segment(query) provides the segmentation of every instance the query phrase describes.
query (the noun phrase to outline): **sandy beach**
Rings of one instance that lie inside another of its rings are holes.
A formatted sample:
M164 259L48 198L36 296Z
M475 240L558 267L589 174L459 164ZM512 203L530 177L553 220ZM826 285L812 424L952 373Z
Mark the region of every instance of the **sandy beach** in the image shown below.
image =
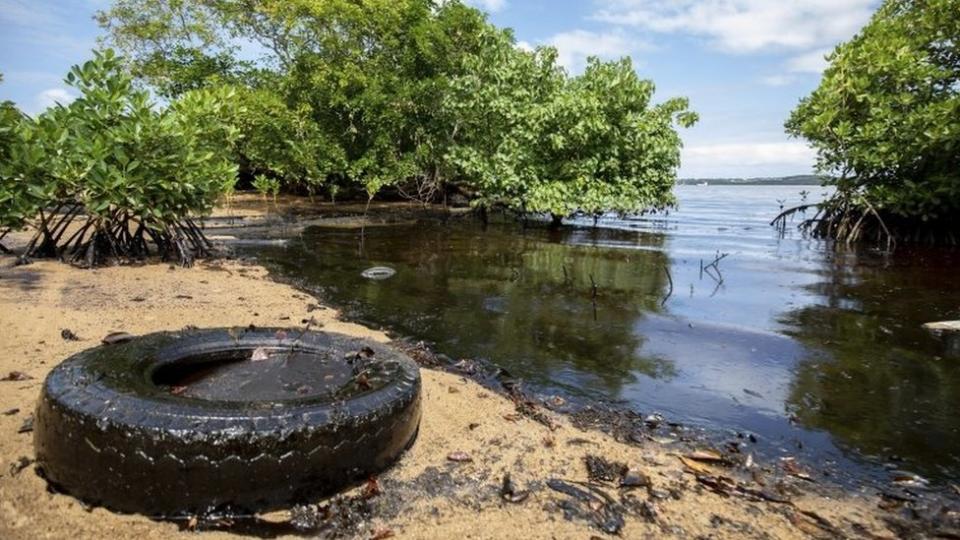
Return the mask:
M366 538L571 538L609 537L590 516L573 512L569 496L547 485L552 478L588 491L585 457L591 455L627 465L637 486L621 488L616 480L598 484L623 510L624 523L619 535L625 538L784 538L835 537L894 538L873 495L820 490L818 495L803 488L805 480L772 475L777 463L727 469L710 460L689 459L696 448L668 447L653 441L628 445L598 431L576 429L566 417L543 410L550 418L545 424L518 413L513 401L455 373L423 369L423 417L418 440L397 465L378 478L380 494L370 500L371 513L350 527L312 534ZM18 432L33 411L45 374L66 356L99 344L102 337L115 330L138 334L196 326L297 326L304 317L313 316L324 330L390 341L383 333L339 320L336 310L317 306L317 300L290 286L271 281L263 267L235 262L201 262L189 270L160 263L84 270L48 260L14 268L14 257L0 257L0 327L6 353L0 357L0 378L17 370L30 378L0 383L0 539L64 538L160 538L197 537L177 524L87 507L67 495L51 493L35 471L31 433ZM514 496L501 494L506 473L516 487ZM209 538L235 537L231 531L202 533ZM782 493L779 503L755 494ZM282 511L264 518L284 522L288 517ZM70 330L79 341L64 340L62 330ZM711 478L722 484L711 489Z

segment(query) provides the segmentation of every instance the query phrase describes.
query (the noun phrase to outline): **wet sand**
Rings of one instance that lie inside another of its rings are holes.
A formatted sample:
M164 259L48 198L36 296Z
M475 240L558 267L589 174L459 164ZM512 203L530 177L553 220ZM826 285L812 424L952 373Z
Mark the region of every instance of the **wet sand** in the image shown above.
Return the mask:
M769 474L781 464L754 464L749 470L681 460L677 455L693 449L650 441L638 445L622 443L596 430L577 430L568 418L545 410L554 429L518 413L513 401L457 374L423 369L424 409L419 439L397 465L379 478L382 494L371 500L373 514L346 531L359 539L392 534L401 538L574 538L607 537L588 516L565 519L562 505L571 498L546 486L548 478L580 483L589 480L583 457L589 454L624 463L649 477L653 486L621 491L614 480L602 489L614 499L635 503L624 511L623 538L733 538L896 537L885 525L877 496L819 489L812 493L801 478ZM18 431L32 413L45 374L66 356L98 344L109 331L125 331L136 334L194 326L297 326L302 319L312 316L327 330L389 342L383 333L339 320L336 310L315 307L317 300L291 287L271 281L262 267L232 262L201 263L189 270L161 264L82 270L48 260L14 268L12 256L0 257L0 330L5 352L0 358L0 377L19 370L32 379L0 383L0 538L158 538L197 537L172 523L156 522L141 516L116 514L100 508L88 509L68 495L50 493L32 464L17 472L20 458L33 459L32 436ZM756 491L781 493L791 504L763 501L736 491L729 497L712 491L709 478L729 477ZM506 472L520 489L531 492L522 502L506 502L499 492ZM236 537L228 531L203 533L208 538ZM65 341L60 333L67 328L81 340ZM465 454L471 461L456 462L449 459L455 453ZM268 515L271 520L285 520L285 512Z

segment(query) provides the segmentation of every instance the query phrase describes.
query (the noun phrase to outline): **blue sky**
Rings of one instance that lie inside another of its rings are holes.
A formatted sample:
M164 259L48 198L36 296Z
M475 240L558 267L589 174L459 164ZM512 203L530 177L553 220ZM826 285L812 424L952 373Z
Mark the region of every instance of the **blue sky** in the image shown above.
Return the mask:
M558 48L562 64L576 74L590 54L610 59L631 55L640 74L656 82L658 99L686 95L702 119L697 126L682 133L685 145L680 177L774 176L811 173L815 154L802 142L786 137L781 124L799 99L816 87L825 63L822 55L860 30L878 4L878 0L472 0L468 2L488 12L494 24L513 28L521 46L553 45ZM108 5L110 0L0 0L0 70L5 76L0 88L0 99L11 99L29 113L37 113L56 101L69 101L73 92L61 81L70 65L86 60L100 30L92 19L93 12Z

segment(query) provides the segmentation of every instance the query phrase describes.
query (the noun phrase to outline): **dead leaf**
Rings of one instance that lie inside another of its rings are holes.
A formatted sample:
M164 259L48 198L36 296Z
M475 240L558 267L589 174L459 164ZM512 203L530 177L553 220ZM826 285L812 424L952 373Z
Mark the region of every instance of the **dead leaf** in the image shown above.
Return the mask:
M175 395L181 395L187 390L187 386L173 386L170 390L170 394Z
M677 456L681 461L685 467L695 474L712 475L714 472L712 468L696 461L689 459L684 456Z
M0 379L0 381L22 381L31 380L34 378L27 374L20 371L12 371L7 375Z
M291 518L291 514L289 510L280 510L261 514L257 514L257 519L264 522L274 524L281 524L288 523Z
M365 484L361 494L364 499L370 499L376 497L382 493L382 489L380 483L376 477L370 477Z
M707 462L720 462L725 459L718 453L712 450L700 450L685 454L686 458L698 461Z
M504 414L503 417L506 420L512 422L518 422L521 418L520 414L510 413L508 414Z
M465 462L471 462L473 461L472 457L468 454L464 452L460 451L450 453L447 457L447 460L454 462L460 463Z
M371 540L382 540L388 538L394 537L395 536L394 532L390 529L385 528L383 529L379 529L375 531L371 537Z

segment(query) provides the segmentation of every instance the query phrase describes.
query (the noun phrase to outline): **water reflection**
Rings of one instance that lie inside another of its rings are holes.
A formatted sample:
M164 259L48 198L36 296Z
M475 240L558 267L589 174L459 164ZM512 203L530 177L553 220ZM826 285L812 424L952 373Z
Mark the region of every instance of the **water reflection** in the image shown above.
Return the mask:
M430 222L367 230L364 253L358 257L358 231L314 228L282 246L249 247L279 273L304 280L350 317L435 343L438 350L451 356L489 359L544 390L625 402L643 412L659 411L687 422L755 433L772 452L806 453L856 469L867 454L883 461L900 457L903 467L944 479L960 473L960 420L960 363L938 358L940 346L919 327L930 320L960 318L960 275L955 254L924 250L900 251L895 258L865 255L838 257L825 245L793 235L781 239L767 224L780 203L798 204L802 187L679 188L680 211L661 216L604 220L601 228L577 227L554 231L500 224L484 230L475 224ZM730 254L721 264L722 284L700 273L701 261L710 262L718 252ZM359 273L377 264L394 267L399 273L387 281L365 280Z
M809 287L822 301L790 312L783 319L788 333L818 352L800 362L788 397L788 406L806 427L828 430L840 443L888 462L907 461L903 466L931 476L949 477L960 469L960 424L956 415L960 408L960 366L956 360L943 358L943 346L921 329L923 322L956 318L960 312L960 284L955 271L955 253L904 249L891 258L846 256L826 262L822 270L823 280Z
M265 254L284 272L296 274L319 286L328 298L345 309L347 316L389 326L397 331L435 342L440 350L456 356L481 357L497 362L515 374L543 386L557 386L573 393L618 396L624 386L640 377L669 378L676 374L672 361L661 356L637 354L644 344L644 334L634 331L635 324L651 313L659 313L666 290L666 257L662 250L663 236L603 229L550 231L501 225L482 231L473 224L442 225L433 222L367 231L363 257L357 257L357 232L312 229L286 250ZM366 267L381 264L395 267L397 275L384 283L362 279L359 274ZM636 251L599 248L611 242L652 248Z

